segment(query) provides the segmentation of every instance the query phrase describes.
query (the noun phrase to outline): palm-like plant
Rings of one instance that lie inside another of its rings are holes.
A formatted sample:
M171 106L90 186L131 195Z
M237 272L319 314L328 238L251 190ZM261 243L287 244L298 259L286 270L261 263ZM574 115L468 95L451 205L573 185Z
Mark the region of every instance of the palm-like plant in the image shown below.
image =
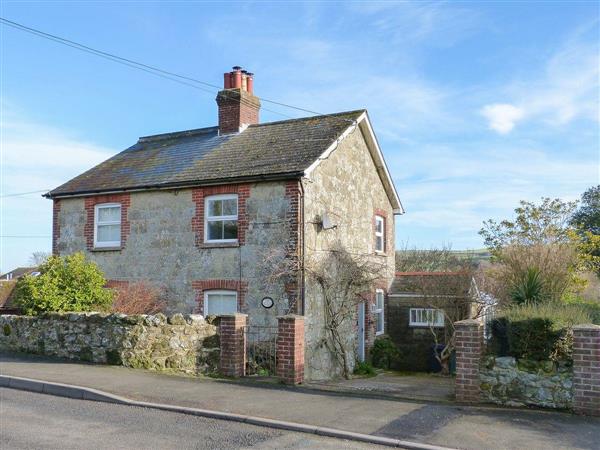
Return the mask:
M546 298L544 287L544 282L539 269L535 267L530 267L522 277L516 281L511 290L510 295L513 301L518 304L534 304L543 302Z

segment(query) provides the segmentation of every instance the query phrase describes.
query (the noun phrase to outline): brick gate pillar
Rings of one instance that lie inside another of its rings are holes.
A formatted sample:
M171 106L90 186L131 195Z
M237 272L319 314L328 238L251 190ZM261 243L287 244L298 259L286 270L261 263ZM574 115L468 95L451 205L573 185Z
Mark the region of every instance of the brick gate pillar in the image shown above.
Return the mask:
M478 321L471 319L454 322L455 330L456 364L455 393L457 401L466 402L480 402L480 364L483 348L483 334L482 325Z
M240 377L245 376L246 362L246 340L245 329L247 322L247 314L232 314L230 315L223 315L219 316L218 329L220 344L220 353L219 370L223 375L233 377Z
M573 370L574 374L573 383L573 408L576 413L591 415L600 416L600 325L580 325L573 327L574 342L573 345Z
M303 382L304 378L304 348L305 344L304 323L304 317L296 315L288 315L278 317L278 327L276 357L277 359L277 375L285 384L299 384Z

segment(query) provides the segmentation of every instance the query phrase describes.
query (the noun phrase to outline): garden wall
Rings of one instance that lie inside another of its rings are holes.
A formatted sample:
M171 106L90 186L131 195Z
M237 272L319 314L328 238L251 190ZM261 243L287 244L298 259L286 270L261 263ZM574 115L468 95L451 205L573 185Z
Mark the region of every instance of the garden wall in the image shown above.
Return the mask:
M175 314L167 318L163 314L151 315L136 315L85 313L49 313L38 316L24 316L10 315L0 316L0 350L31 353L97 363L102 363L157 370L167 369L189 373L212 373L218 371L219 357L219 340L216 326L206 321L202 316Z
M551 361L517 361L512 357L499 357L489 356L484 359L480 374L482 400L498 404L510 406L522 406L529 405L561 409L571 409L573 405L573 369L568 367L558 367Z

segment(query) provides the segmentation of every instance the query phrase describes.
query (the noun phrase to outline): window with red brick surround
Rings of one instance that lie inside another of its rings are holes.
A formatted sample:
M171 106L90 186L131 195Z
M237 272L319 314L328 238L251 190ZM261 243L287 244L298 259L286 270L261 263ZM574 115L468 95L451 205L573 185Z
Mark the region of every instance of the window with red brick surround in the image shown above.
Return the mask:
M129 193L122 193L118 194L109 194L90 197L86 197L84 202L86 214L86 222L84 228L84 235L86 239L87 249L91 251L96 249L94 247L95 206L99 204L110 203L117 203L121 205L121 224L120 249L124 248L130 232L130 223L128 220L128 210L131 201Z
M196 312L200 314L204 314L204 292L212 290L229 290L237 292L238 312L242 312L245 302L245 297L248 287L246 281L234 280L212 279L207 280L197 280L192 282L192 287L196 294L197 307Z
M250 194L250 184L232 184L228 185L212 186L192 188L192 199L195 204L195 214L192 220L192 229L195 234L195 242L197 247L220 247L244 245L245 241L245 234L248 226L248 222L246 212L246 202ZM211 196L221 194L238 194L238 236L237 243L205 243L205 232L204 228L205 224L205 198Z
M388 216L386 211L381 209L375 209L372 221L373 225L373 248L376 249L377 247L376 230L377 232L377 222L376 218L379 217L383 218L383 251L377 251L378 254L385 254L388 249L388 238L387 234L388 228Z

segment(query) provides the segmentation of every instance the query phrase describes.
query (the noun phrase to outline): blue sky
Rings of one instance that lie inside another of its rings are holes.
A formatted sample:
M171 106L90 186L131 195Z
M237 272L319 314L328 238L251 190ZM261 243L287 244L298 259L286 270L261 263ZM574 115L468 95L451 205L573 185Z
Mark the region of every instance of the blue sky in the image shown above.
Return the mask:
M537 200L542 196L574 199L599 180L599 7L597 2L299 2L282 4L273 2L43 2L2 0L0 16L104 50L215 84L222 84L222 73L238 64L255 73L256 95L326 113L367 107L407 214L397 219L397 246L431 247L449 243L454 249L479 248L483 244L477 233L484 219L509 217L520 199ZM51 249L51 202L35 194L12 197L6 195L52 188L134 143L139 136L216 124L215 92L205 93L104 60L1 25L1 134L1 271L25 264L33 251ZM294 118L306 115L297 111L264 104ZM261 121L279 120L285 117L263 110Z

